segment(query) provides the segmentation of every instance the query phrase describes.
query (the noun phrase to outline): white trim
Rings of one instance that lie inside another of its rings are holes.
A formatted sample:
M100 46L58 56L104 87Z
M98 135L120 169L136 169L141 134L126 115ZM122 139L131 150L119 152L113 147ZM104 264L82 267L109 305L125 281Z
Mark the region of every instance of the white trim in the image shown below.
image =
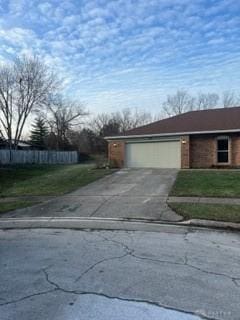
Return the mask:
M173 133L155 134L136 135L117 136L110 136L104 137L104 139L109 140L129 139L138 138L143 138L160 137L175 136L190 135L197 134L201 134L224 133L231 133L240 132L240 129L232 129L230 130L221 130L205 131L201 131L183 132Z
M125 142L126 144L131 143L148 143L155 142L153 143L163 142L180 141L181 139L181 138L177 136L175 137L158 137L151 139L129 139Z

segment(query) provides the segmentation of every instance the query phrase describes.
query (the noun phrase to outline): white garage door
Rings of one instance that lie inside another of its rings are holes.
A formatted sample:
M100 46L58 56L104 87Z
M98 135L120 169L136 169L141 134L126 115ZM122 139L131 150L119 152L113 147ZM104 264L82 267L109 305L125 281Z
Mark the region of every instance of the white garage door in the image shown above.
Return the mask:
M163 142L155 142L133 143L127 143L125 153L125 163L126 167L135 168L139 168L143 167L150 168L181 168L181 162L180 141L165 141Z

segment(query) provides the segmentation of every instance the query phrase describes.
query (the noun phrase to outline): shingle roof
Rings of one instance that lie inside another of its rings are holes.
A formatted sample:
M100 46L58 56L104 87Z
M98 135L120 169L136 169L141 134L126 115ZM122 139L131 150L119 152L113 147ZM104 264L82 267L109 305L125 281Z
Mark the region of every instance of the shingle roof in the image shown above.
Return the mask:
M230 108L209 109L207 110L192 111L179 115L175 116L155 122L136 128L127 131L124 135L128 136L135 135L141 135L181 133L200 132L211 131L234 130L240 129L240 107L232 107Z

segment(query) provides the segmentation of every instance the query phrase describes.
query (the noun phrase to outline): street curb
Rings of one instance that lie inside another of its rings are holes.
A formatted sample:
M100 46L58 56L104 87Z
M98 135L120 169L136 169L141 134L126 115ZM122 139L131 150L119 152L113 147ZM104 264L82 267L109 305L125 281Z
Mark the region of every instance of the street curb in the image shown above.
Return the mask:
M194 219L186 221L178 222L159 221L134 219L125 219L103 218L97 218L57 217L26 218L0 218L0 229L4 230L11 229L37 229L41 228L60 229L69 229L82 230L86 229L91 230L115 230L161 232L174 232L174 229L178 228L179 230L198 229L206 229L240 231L240 224L236 223L214 221L210 220L204 220Z
M219 229L226 229L231 230L240 231L240 223L225 222L219 221L210 220L194 219L193 219L181 222L178 223L180 224L192 226L196 226L201 227Z
M150 220L126 219L104 218L82 218L72 217L68 218L60 217L59 218L55 217L27 218L12 218L0 219L0 229L27 229L50 228L57 229L94 230L111 230L140 231L159 232L164 230L167 232L173 232L174 228L179 228L180 230L189 228L189 226L177 225L170 223L158 222Z

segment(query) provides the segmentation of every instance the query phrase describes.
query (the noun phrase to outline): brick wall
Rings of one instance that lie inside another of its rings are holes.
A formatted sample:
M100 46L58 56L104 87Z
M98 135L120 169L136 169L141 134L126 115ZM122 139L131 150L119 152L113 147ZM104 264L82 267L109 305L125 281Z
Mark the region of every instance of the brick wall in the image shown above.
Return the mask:
M196 136L191 136L190 141L190 168L210 168L218 165L217 160L217 137L220 135L200 135ZM221 165L223 166L236 167L240 166L240 134L231 134L233 135L228 135L230 139L229 152L229 165Z
M108 155L110 163L112 167L121 168L124 166L124 159L125 143L121 141L110 141L108 145Z
M231 140L231 152L232 162L232 166L240 166L240 135L238 134L234 135L232 135Z
M191 136L190 141L190 167L193 168L209 168L215 165L216 163L216 137L214 136L204 135L200 135L198 136Z
M181 168L186 169L188 169L190 166L190 141L189 136L182 136L181 139L180 144L181 142Z

